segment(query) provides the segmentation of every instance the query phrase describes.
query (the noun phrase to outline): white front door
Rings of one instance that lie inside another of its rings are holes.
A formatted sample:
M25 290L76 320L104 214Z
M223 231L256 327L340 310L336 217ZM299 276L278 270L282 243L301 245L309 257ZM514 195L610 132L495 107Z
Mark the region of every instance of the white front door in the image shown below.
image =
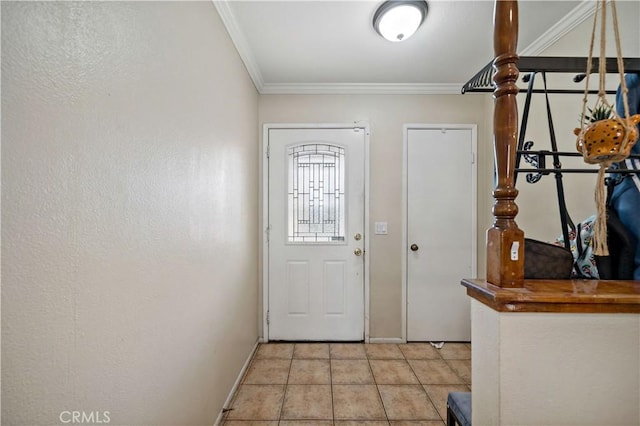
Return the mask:
M406 186L407 213L406 234L407 321L407 341L470 341L470 301L459 281L463 278L474 277L476 273L476 201L475 126L455 126L432 128L421 128L406 127L405 161L407 177Z
M364 262L365 128L316 128L312 129L290 128L268 128L268 340L364 340Z

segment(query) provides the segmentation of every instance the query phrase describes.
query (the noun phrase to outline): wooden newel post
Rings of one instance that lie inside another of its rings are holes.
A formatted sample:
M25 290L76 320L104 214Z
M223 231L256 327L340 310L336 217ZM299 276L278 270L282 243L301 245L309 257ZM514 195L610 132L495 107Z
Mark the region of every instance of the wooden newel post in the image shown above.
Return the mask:
M516 52L518 33L518 10L517 1L496 0L494 12L494 47L495 57L494 64L495 72L493 78L495 85L494 97L495 101L494 110L493 137L496 180L493 193L494 203L492 210L494 218L492 227L487 232L487 282L502 287L523 287L524 275L524 232L518 228L515 220L518 210L515 200L518 192L515 186L514 172L517 146L518 120L516 97L518 92L517 81L519 73L516 63L519 57Z

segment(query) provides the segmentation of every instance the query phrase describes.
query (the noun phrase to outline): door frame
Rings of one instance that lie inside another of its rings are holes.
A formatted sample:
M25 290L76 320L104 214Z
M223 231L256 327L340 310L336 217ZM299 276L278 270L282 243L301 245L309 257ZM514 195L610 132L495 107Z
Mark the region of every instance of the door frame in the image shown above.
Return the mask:
M402 251L401 255L402 263L402 324L401 328L402 332L402 342L407 343L408 321L408 300L407 296L408 290L408 279L407 268L408 252L407 248L408 242L408 136L409 130L437 129L466 129L471 130L472 168L471 196L472 212L472 276L477 275L477 249L478 251L477 221L477 124L432 124L410 123L403 126L403 149L402 194Z
M267 314L269 306L269 246L267 237L269 220L269 163L268 152L269 130L274 129L360 129L364 131L364 198L364 260L364 292L363 296L364 310L364 342L369 343L370 317L369 313L370 301L370 271L368 259L370 251L369 221L370 157L370 128L368 122L356 121L352 123L264 123L261 143L262 147L262 158L261 163L262 173L261 177L262 183L262 200L261 204L262 212L260 228L262 232L259 237L263 253L262 258L262 310L259 322L262 326L262 342L268 342L269 330L267 319Z

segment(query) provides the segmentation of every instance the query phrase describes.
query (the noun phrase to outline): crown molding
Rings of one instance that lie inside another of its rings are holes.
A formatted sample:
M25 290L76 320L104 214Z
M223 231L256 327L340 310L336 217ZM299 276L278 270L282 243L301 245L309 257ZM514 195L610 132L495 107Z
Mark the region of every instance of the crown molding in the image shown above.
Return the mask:
M261 93L264 86L264 81L257 62L249 45L242 31L239 26L231 8L229 0L212 0L213 3L242 60L258 92Z
M231 0L212 0L214 5L251 78L259 94L460 94L463 83L457 84L378 84L374 83L354 84L346 83L326 84L322 83L302 84L280 84L265 83L254 55L234 15L230 5Z
M460 94L464 83L454 84L368 83L313 83L307 84L265 83L254 55L230 7L231 0L212 0L230 36L259 94L430 94ZM584 0L531 44L520 51L520 56L535 56L540 54L592 15L594 11L593 0Z
M539 55L556 42L588 18L594 15L594 2L591 0L585 0L577 6L528 46L521 50L519 56L534 56Z
M333 83L327 84L323 83L309 84L274 84L266 83L260 93L263 94L461 94L461 89L464 83L454 84L428 84L362 83Z

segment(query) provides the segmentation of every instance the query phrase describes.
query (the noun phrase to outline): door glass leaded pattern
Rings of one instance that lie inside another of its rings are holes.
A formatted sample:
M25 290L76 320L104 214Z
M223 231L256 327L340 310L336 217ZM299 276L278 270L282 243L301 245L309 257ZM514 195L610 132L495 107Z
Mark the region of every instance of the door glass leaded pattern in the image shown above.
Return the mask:
M336 145L312 143L293 146L288 149L288 242L313 243L344 242L345 233L345 148Z

